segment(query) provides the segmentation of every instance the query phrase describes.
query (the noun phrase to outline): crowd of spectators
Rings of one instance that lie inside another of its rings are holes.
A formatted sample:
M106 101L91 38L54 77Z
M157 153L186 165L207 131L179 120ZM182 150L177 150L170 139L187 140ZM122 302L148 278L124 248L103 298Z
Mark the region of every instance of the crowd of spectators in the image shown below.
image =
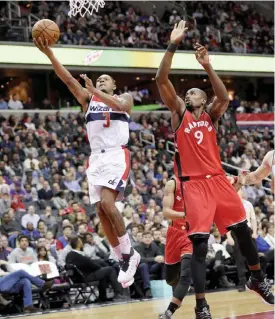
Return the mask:
M8 100L6 97L0 95L0 110L5 110L9 109L14 110L24 110L47 109L57 109L60 108L52 104L49 100L45 98L40 104L32 102L31 96L27 98L26 104L22 102L17 94L13 94ZM274 112L274 103L268 102L261 103L257 101L248 101L239 98L239 97L236 93L235 95L230 103L229 108L234 113L269 113ZM147 89L136 87L130 89L125 85L124 88L118 91L118 94L129 93L133 98L135 107L136 106L153 104L157 104L159 103L156 98L153 97ZM73 101L68 102L68 107L78 103Z
M274 26L272 21L267 21L266 17L258 11L252 3L244 2L196 2L184 2L183 8L176 6L171 10L166 8L162 16L158 16L153 9L151 14L143 13L139 7L135 7L121 1L106 1L105 7L92 15L68 17L69 7L68 2L61 2L58 6L55 2L47 1L33 3L27 9L22 4L21 9L23 14L33 13L40 19L45 18L55 20L61 31L60 44L85 45L116 47L143 48L163 49L167 47L170 33L175 23L182 19L186 19L188 23L188 29L185 39L178 47L183 50L193 50L194 43L199 42L206 46L208 51L263 54L274 54ZM2 8L0 24L8 28L10 24L5 8ZM1 40L9 40L9 31L2 32Z
M123 292L116 281L118 266L93 205L89 204L88 187L85 171L90 150L86 135L83 113L72 113L65 117L60 112L43 117L38 113L31 117L27 114L0 118L0 214L1 220L0 259L9 263L24 262L30 264L38 260L49 260L62 268L68 263L75 263L89 279L104 281L99 288L99 301L107 301L106 284L111 286L114 292L114 298L123 298ZM141 254L142 258L137 274L135 290L131 290L132 296L149 298L153 296L150 287L150 279L165 279L164 254L168 221L164 219L162 208L163 187L173 173L173 152L166 148L166 141L173 141L173 133L170 126L168 115L150 113L141 115L139 120L130 122L130 134L129 147L132 153L131 174L124 201L116 203L123 216L126 227L134 246ZM222 161L246 169L254 169L259 166L265 154L273 148L273 132L267 128L241 132L233 123L229 113L226 113L219 127L218 137ZM244 188L244 195L254 206L258 226L259 252L265 254L274 249L275 242L272 230L274 226L274 198L258 185ZM208 266L208 288L235 286L236 281L226 276L226 271L230 265L234 265L233 258L229 253L223 257L215 244L225 247L228 242L221 237L217 229L213 228L209 243ZM228 172L236 175L237 171L231 168ZM150 142L153 133L156 143ZM264 182L265 187L270 188L269 182Z

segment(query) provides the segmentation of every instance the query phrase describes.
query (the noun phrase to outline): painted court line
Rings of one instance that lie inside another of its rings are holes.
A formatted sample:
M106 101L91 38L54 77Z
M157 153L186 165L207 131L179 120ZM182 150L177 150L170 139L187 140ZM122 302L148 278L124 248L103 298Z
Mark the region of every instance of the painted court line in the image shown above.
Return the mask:
M265 312L258 313L254 313L243 315L238 316L232 315L234 316L223 318L226 319L274 319L274 311L267 311Z

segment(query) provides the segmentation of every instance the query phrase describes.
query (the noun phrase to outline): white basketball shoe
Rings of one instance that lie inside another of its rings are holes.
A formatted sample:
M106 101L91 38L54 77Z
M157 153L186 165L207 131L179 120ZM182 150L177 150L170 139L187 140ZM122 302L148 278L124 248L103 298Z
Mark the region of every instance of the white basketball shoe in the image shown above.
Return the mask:
M136 272L141 259L140 255L137 251L132 248L131 249L130 254L122 254L122 261L120 261L120 269L118 278L118 282L126 284L134 279L134 276Z

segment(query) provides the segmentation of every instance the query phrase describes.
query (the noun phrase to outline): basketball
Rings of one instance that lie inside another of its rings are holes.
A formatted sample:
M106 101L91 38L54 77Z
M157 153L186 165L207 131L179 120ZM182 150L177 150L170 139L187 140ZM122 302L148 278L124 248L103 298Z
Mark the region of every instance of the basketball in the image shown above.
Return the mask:
M48 44L51 45L55 44L58 40L60 35L60 31L58 26L54 21L47 19L43 19L37 22L36 22L32 29L32 38L37 38L35 39L41 38L44 43L46 39L48 40Z

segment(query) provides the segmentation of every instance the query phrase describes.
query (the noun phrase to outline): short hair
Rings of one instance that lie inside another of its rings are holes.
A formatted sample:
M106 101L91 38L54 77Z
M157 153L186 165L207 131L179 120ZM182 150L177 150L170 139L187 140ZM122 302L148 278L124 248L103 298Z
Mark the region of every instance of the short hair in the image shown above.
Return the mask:
M76 249L78 244L78 240L80 240L79 237L76 236L74 237L70 240L70 244L72 248L72 249Z
M89 232L88 232L84 234L83 237L83 242L86 243L87 241L87 237L90 236L93 238L93 234Z
M78 229L81 225L84 225L88 227L88 223L86 222L82 222L78 225Z
M73 227L69 225L67 225L63 227L63 231L67 228L71 228L69 229L73 230Z
M140 229L142 229L142 233L145 229L145 228L144 224L139 224L138 227Z
M70 241L74 238L78 238L78 236L74 234L72 234L68 236L68 240L70 244L72 242Z
M145 231L146 232L143 232L142 236L145 237L143 236L151 235L152 236L151 232L147 231Z
M18 242L20 243L22 239L27 239L29 243L30 240L28 236L24 235L19 235L18 238Z
M153 236L155 232L160 232L160 229L156 229L151 232L153 232Z
M111 75L107 74L103 74L99 76L96 81L98 81L98 80L102 75L106 75L110 77L115 85L116 85L116 81L115 80Z

